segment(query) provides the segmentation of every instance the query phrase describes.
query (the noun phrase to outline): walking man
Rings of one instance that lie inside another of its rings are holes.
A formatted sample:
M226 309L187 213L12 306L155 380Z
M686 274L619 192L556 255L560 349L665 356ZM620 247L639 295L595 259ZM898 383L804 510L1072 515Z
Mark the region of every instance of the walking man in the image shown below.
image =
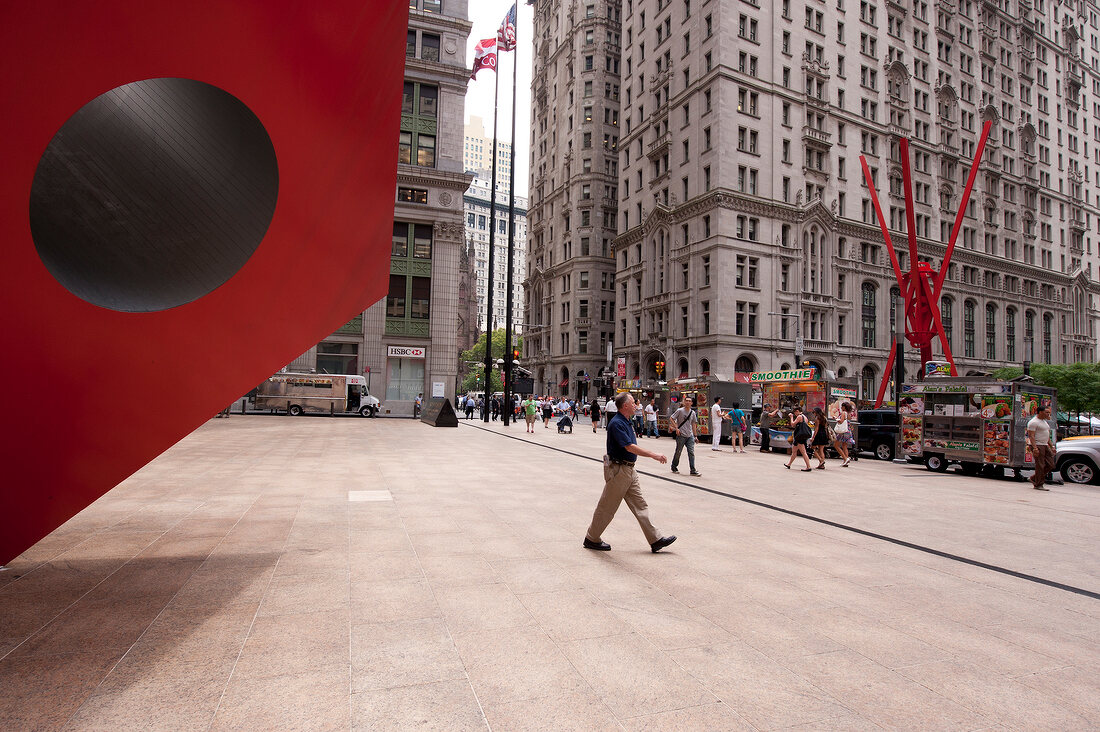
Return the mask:
M774 405L769 406L765 405L760 417L759 424L761 435L761 443L760 452L766 452L770 451L770 430L773 424L777 423L779 412L778 407Z
M681 454L686 446L691 477L702 475L696 470L695 461L695 434L694 427L698 422L698 417L692 407L693 403L691 397L685 397L682 406L674 412L670 419L671 429L675 430L676 447L671 467L672 473L678 473L678 466Z
M520 407L524 414L528 433L533 433L535 424L538 405L533 396L529 396L521 403Z
M640 491L640 485L635 466L638 455L651 458L663 464L668 461L665 455L651 452L639 447L636 435L631 424L631 419L638 406L629 392L621 392L615 399L617 410L607 423L606 454L604 458L604 488L583 542L584 548L608 552L612 547L601 539L602 534L613 518L620 504L624 501L636 518L653 552L657 552L673 543L677 536L663 537L650 521L647 504Z
M728 414L723 413L721 405L722 400L722 396L716 396L713 401L710 411L710 422L713 435L712 450L717 451L721 451L720 445L722 433L722 421L732 421Z
M1045 485L1047 476L1054 466L1055 447L1053 433L1048 422L1052 410L1048 406L1040 406L1035 416L1026 425L1026 437L1035 459L1035 470L1031 479L1034 489L1044 491L1050 491Z
M657 427L657 413L655 407L655 398L649 401L644 409L646 425L646 434L654 438L659 438Z

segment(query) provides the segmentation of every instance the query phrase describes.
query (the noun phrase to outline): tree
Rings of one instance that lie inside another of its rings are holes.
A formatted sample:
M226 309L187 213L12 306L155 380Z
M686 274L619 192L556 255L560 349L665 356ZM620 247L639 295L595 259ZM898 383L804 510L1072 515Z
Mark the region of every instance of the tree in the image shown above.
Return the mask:
M1057 391L1056 398L1060 411L1071 412L1085 411L1090 412L1100 411L1100 364L1080 362L1071 364L1032 364L1031 375L1038 384L1053 388ZM1023 372L1020 367L1005 367L994 372L994 378L1008 380L1019 377Z
M482 333L472 348L462 352L460 356L460 362L464 372L460 387L460 392L481 391L484 387L484 362L486 350L486 334ZM503 359L505 352L505 340L506 336L504 328L499 328L492 332L491 351L491 357L494 365L498 359ZM488 393L503 391L500 369L493 368L490 373L490 388L484 390ZM513 333L513 348L522 353L522 337Z

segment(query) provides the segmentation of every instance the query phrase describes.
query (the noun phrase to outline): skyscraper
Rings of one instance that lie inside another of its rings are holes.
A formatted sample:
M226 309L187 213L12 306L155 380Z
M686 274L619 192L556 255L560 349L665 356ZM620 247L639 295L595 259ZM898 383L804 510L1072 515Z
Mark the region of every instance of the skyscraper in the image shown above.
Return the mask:
M591 394L608 365L607 351L615 336L614 262L610 246L615 236L619 198L620 2L565 3L560 0L536 0L534 15L534 64L532 84L531 173L527 269L524 294L527 326L524 343L526 366L532 371L536 391L584 398Z

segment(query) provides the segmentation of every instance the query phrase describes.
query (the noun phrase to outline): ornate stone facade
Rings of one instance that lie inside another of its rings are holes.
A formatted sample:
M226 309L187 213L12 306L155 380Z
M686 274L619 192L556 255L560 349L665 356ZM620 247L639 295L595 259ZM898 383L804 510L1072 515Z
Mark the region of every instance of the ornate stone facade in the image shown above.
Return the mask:
M526 319L523 366L531 371L537 392L580 397L594 395L614 334L614 266L610 245L615 235L618 205L618 156L620 125L621 2L615 1L536 0L534 12L534 65L532 83L531 173L527 271L524 287Z
M941 307L961 374L1024 361L1095 361L1100 285L1100 240L1097 233L1100 160L1090 115L1100 100L1100 75L1095 70L1098 4L1010 3L981 2L755 4L738 0L697 3L637 0L624 3L618 237L615 241L615 353L627 357L627 376L656 379L655 362L666 361L668 374L780 369L794 363L796 334L802 338L805 360L863 380L865 397L877 387L892 339L894 274L863 180L859 157L865 154L906 271L908 267L899 150L901 137L911 138L918 256L939 268L983 121L994 125L948 273ZM585 54L574 45L572 66Z

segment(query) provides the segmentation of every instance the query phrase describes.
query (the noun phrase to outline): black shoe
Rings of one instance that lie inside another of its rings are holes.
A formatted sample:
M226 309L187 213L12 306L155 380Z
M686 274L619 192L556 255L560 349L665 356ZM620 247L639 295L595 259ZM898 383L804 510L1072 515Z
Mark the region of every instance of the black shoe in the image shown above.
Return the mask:
M674 467L672 467L671 470L674 473L679 473L678 468Z
M605 542L593 542L586 537L583 541L584 548L600 551L611 551L611 546Z
M694 476L698 477L702 474L696 471L693 471L689 473L690 476Z
M655 553L675 542L677 537L674 535L668 537L664 537L651 544L651 551Z

